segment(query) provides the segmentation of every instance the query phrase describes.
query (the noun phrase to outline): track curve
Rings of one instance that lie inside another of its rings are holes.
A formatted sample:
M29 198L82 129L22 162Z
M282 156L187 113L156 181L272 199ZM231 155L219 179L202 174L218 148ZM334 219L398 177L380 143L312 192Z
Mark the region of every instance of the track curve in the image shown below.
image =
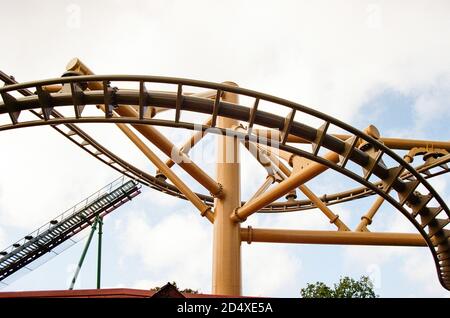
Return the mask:
M113 75L68 77L10 85L0 88L0 92L4 102L0 106L0 114L9 114L12 123L0 126L0 130L12 129L42 125L55 125L77 123L128 123L187 128L194 128L194 123L167 120L124 117L93 117L53 118L49 115L54 108L68 106L107 104L113 108L120 104L137 106L154 105L165 108L226 117L261 126L282 131L282 142L243 133L235 132L236 137L275 146L326 166L358 182L363 186L381 196L406 217L424 238L430 249L434 258L440 282L446 289L450 290L450 253L449 234L450 212L444 201L421 174L391 150L376 140L353 127L332 117L302 105L269 95L237 87L194 80L151 76ZM255 106L251 108L221 101L216 103L211 99L158 92L144 91L140 89L132 90L78 91L72 90L68 93L43 93L42 87L46 85L97 82L124 82L173 84L180 86L192 86L247 96L255 99ZM262 100L289 108L291 114L284 117L265 112L257 109L258 102ZM302 138L316 145L314 152L309 152L287 144L284 137L290 134ZM307 114L324 121L324 128L318 129L295 121L296 112ZM44 118L34 121L20 122L18 118L21 111L41 109ZM345 142L327 133L327 129L330 124L349 133L353 139ZM342 160L339 164L326 160L318 155L321 148L341 154ZM357 140L363 140L379 151L376 157L372 157L355 146ZM11 92L35 87L38 94L19 98L12 96ZM349 161L361 167L362 173L358 174L345 166ZM414 181L402 180L401 176L405 172L413 177ZM377 176L381 186L377 186L368 179L372 176ZM386 166L383 162L390 162L390 167ZM202 130L211 128L203 125ZM217 133L224 131L216 128ZM396 197L390 194L396 192Z

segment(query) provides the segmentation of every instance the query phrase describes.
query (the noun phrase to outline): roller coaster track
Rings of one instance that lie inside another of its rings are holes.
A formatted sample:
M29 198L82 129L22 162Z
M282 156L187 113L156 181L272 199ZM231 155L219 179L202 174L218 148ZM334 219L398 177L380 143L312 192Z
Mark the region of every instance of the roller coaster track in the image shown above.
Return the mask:
M185 196L174 186L168 183L163 179L153 176L124 160L106 148L76 125L70 123L56 126L50 126L55 130L95 158L119 172L129 177L134 179L147 186L162 192L182 199L187 200ZM320 196L321 200L327 205L333 205L374 195L376 193L365 186L348 190L340 193L326 194ZM258 213L274 213L293 212L312 209L316 207L314 203L307 199L298 200L279 202L275 202L261 209ZM438 172L425 174L430 168L439 167L450 161L450 155L445 158L440 159L428 165L415 168L427 179L450 171L449 167L444 167ZM18 84L13 78L0 71L0 79L7 85ZM214 199L212 196L199 193L195 193L209 206L213 205ZM49 117L58 118L65 118L62 114L53 109ZM30 96L34 94L27 89L19 89L18 92L25 96ZM29 111L40 119L44 119L42 112L38 112L34 110ZM410 177L410 174L404 173L401 178L405 178ZM247 202L242 201L242 206Z
M379 141L347 124L332 117L297 103L269 95L229 85L184 79L149 76L117 75L72 76L54 79L10 85L0 88L3 102L0 106L0 114L9 114L12 123L0 125L0 131L5 130L44 125L58 126L79 123L119 123L149 125L193 129L200 124L180 121L180 112L185 111L211 115L213 124L218 116L247 122L249 127L255 125L282 131L281 140L275 140L255 135L250 132L234 132L239 139L280 147L280 149L318 163L352 179L376 194L382 197L406 217L423 237L429 247L435 261L439 279L443 287L450 290L450 248L449 235L450 212L446 204L421 173ZM193 96L145 90L145 84L158 83L176 85L181 93L184 86L216 90L218 95L223 91L251 98L255 101L253 106L249 107L222 101ZM133 105L140 108L140 114L145 113L145 108L150 105L176 110L174 120L139 117L114 117L111 112L120 105ZM110 82L135 82L137 89L127 89L81 90L75 88L75 84L101 82L106 89ZM285 117L259 110L257 105L264 101L289 109L289 114ZM107 110L104 116L82 116L80 106L104 104ZM300 137L314 145L312 152L285 143L288 135ZM318 129L294 120L296 113L309 115L324 122ZM77 116L69 117L58 117L50 116L55 107L73 106ZM42 110L43 119L27 121L19 121L19 113L27 110ZM65 83L71 87L70 92L46 93L43 86ZM324 148L341 156L339 163L328 160L318 154ZM362 140L378 151L375 156L370 156L356 146ZM330 134L331 127L338 128L352 137L344 141ZM31 88L35 88L38 94L22 97L14 97L12 92ZM224 129L216 128L210 131L211 126L201 125L202 130L220 134L226 133ZM360 167L360 172L348 167L350 162Z
M53 256L59 254L53 251L57 249L61 252L76 243L73 238L93 223L96 217L104 217L131 199L140 194L140 185L135 181L122 176L85 199L26 236L0 252L0 287L6 285L11 281L10 277L21 270L26 268L30 271L34 269L33 262L46 255Z
M126 161L109 150L76 125L70 123L56 126L52 125L51 127L87 153L119 172L149 187L170 195L186 200L188 199L174 186L166 182L165 179L158 178L147 173ZM302 200L296 200L280 202L275 202L261 209L258 213L274 213L293 212L313 209L317 207L310 199L304 199ZM375 192L364 186L338 193L326 194L319 197L327 205L333 205L358 199L374 195ZM414 168L427 179L449 172L450 170L445 164L450 161L450 154L444 158L436 159L429 164L420 166ZM14 78L0 71L0 79L5 85L18 84ZM195 193L209 206L213 205L214 199L212 196L199 193ZM65 117L54 108L49 116L53 118L63 118ZM18 92L24 96L31 96L35 94L27 89L19 89ZM41 111L30 110L31 113L41 119L45 119ZM432 173L427 172L431 169L436 167L441 167L440 171ZM399 177L403 179L412 177L411 175L406 172ZM242 201L242 206L247 202Z
M154 177L134 166L113 153L99 143L87 133L74 124L65 124L57 126L50 126L55 130L83 150L90 154L90 155L124 175L136 180L145 185L171 195L185 199L185 197L181 194L177 188L163 180ZM14 78L0 71L0 79L6 85L17 84ZM53 109L49 115L51 118L64 118L64 116L56 110ZM24 96L31 96L35 94L27 89L21 89L17 91ZM45 119L41 111L29 110L32 114L41 119ZM197 194L201 197L212 202L213 198L199 194Z

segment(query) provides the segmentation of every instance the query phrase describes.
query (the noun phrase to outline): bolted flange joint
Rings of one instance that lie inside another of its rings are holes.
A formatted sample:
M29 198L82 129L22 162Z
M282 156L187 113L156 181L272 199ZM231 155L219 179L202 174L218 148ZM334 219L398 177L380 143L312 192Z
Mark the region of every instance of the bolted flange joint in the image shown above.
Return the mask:
M247 237L247 243L249 244L253 243L252 242L253 229L252 226L248 226L247 229L248 234Z
M224 197L223 188L222 184L218 183L219 189L219 191L218 192L214 194L215 193L210 192L210 195L214 198L222 198Z
M204 217L205 217L208 212L212 212L211 209L211 207L207 206L208 207L204 207L206 208L200 212L201 216Z
M330 223L333 224L339 219L339 215L337 213L334 218L330 220Z
M238 208L236 208L233 210L232 219L234 220L241 223L246 221L246 218L241 218L238 213Z
M362 220L366 220L367 224L367 225L371 225L372 223L372 219L366 216L362 216L361 219Z

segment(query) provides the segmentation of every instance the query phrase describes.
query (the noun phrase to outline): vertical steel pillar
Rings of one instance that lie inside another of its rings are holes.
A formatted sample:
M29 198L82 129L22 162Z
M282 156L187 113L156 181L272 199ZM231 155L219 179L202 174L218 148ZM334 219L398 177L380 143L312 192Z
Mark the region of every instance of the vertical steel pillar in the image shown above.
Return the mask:
M97 216L93 224L89 235L82 253L72 280L70 285L69 290L73 290L75 284L80 271L82 266L88 250L94 233L96 231L96 227L98 222L98 218Z
M240 178L239 147L239 140L235 137L218 136L217 161L216 167L217 177L217 182L221 184L223 188L223 197L215 199L213 239L213 267L212 290L212 294L229 295L241 295L241 281L240 234L240 224L231 220L231 216L236 208L240 207ZM238 125L238 121L225 118L217 117L217 126L221 128L230 128L235 125ZM238 103L238 97L236 94L224 93L222 99L229 102ZM227 82L226 84L238 86L235 83Z
M101 266L102 248L102 244L103 224L103 218L101 217L99 217L98 222L98 227L99 225L98 232L98 248L97 267L97 289L100 289L101 287Z

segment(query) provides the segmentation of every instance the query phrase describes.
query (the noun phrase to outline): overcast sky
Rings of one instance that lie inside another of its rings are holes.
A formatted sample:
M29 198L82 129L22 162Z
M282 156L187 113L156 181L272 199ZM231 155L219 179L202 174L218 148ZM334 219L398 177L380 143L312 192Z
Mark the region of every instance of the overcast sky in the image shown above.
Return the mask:
M328 113L361 129L375 123L383 136L449 140L450 58L450 3L446 1L111 1L11 1L1 3L0 19L4 24L0 54L0 69L22 81L60 77L69 59L79 56L96 74L140 74L184 77L219 82L230 80L242 86L296 101ZM207 293L211 291L211 228L189 204L149 189L143 189L143 194L105 219L104 287L132 287L148 289L170 281ZM49 127L0 132L0 248L5 247L117 177L116 173L68 142ZM439 284L430 252L423 248L352 247L262 244L242 245L244 295L297 296L307 282L322 281L331 284L344 275L355 277L370 275L376 283L376 292L382 296L428 296L449 297ZM84 243L80 243L9 286L4 290L66 289ZM127 160L153 173L156 169L111 125L83 125L84 129ZM257 216L246 222L251 226L307 229L333 229L326 218L317 211L277 216ZM401 215L388 206L383 205L371 230L414 231ZM243 198L247 198L264 179L264 171L243 153ZM333 208L351 227L357 225L360 217L372 203L374 198ZM331 174L311 186L319 193L334 192L355 184ZM77 288L95 287L95 251L91 248ZM450 197L446 176L433 180L433 184L446 200ZM164 130L178 145L189 133ZM214 152L214 139L211 135L203 143L205 151ZM180 171L176 170L196 190L202 190ZM202 164L203 169L214 175L214 165Z

